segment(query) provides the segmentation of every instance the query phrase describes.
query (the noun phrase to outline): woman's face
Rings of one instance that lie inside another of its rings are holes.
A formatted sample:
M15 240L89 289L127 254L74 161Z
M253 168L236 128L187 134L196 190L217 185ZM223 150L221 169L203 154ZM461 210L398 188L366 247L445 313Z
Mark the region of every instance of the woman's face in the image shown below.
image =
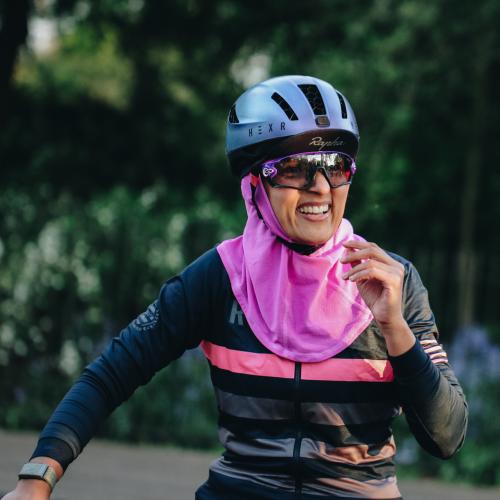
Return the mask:
M324 175L319 170L316 174L314 183L308 191L302 191L291 188L274 188L264 181L265 188L274 212L284 231L294 242L312 245L318 245L327 241L335 232L339 226L343 216L349 189L349 185L331 189Z

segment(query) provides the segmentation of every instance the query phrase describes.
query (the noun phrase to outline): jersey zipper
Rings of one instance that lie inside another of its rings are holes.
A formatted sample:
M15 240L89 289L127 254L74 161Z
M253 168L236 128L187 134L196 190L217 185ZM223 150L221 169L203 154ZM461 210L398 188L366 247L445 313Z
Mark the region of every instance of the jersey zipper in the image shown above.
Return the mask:
M296 426L296 435L293 452L293 461L294 465L293 467L295 478L295 490L294 499L301 499L302 487L302 477L300 467L300 452L302 437L302 416L301 411L300 390L301 366L301 362L295 362L294 385L294 410Z

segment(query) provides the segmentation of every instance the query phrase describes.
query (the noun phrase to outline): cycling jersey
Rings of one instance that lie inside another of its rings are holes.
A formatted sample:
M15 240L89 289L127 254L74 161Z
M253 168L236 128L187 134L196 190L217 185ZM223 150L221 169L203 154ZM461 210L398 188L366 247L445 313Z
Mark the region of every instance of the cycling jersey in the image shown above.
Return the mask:
M413 265L399 256L390 255L405 265L403 297L404 317L417 339L413 348L401 356L390 357L376 323L372 322L350 346L327 360L315 363L295 362L272 353L253 334L231 290L229 279L216 249L212 249L163 286L157 299L149 308L112 340L101 356L88 366L57 408L43 431L33 456L50 456L65 467L76 458L106 416L156 373L187 350L200 345L208 361L219 412L219 437L226 451L211 466L208 480L195 494L199 500L226 499L281 499L308 498L391 499L401 498L395 475L394 457L396 449L391 429L391 421L403 410L416 440L432 455L445 458L454 454L464 441L467 416L467 408L461 388L451 369L445 352L437 340L438 333L425 289Z

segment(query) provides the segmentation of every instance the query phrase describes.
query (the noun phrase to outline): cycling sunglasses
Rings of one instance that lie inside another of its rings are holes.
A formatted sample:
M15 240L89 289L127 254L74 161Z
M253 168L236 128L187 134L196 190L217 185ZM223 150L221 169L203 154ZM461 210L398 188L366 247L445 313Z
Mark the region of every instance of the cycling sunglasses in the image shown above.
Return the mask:
M273 187L291 188L301 190L308 190L313 186L316 173L320 169L332 189L345 185L351 184L356 169L355 160L345 153L333 151L326 151L324 152L309 152L292 155L263 163L260 170L262 177Z

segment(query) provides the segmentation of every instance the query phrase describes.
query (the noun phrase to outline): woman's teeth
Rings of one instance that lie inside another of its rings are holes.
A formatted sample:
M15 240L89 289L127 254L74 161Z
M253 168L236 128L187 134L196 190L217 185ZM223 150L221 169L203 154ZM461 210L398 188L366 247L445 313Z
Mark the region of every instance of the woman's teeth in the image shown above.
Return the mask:
M316 214L325 213L329 210L329 205L325 204L326 205L314 206L303 206L298 208L298 211L302 213L309 214Z

